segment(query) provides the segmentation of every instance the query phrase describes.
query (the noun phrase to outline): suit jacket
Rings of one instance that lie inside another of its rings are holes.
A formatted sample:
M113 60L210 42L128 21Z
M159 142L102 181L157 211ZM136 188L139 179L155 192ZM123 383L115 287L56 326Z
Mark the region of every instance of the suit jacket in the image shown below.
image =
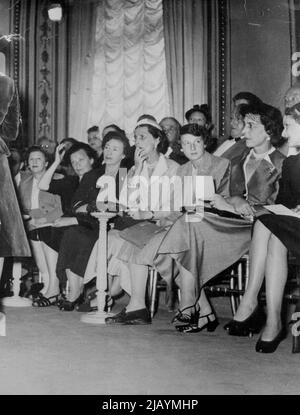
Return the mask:
M212 176L214 181L216 194L217 193L225 197L229 197L230 175L231 169L230 162L226 159L212 155L205 151L200 168L198 167L197 174L203 176ZM178 168L177 175L183 177L188 176L192 176L193 167L191 161Z
M238 156L232 160L232 170L230 186L230 190L231 196L239 196L246 197L249 202L255 205L271 204L275 202L279 187L279 179L281 175L282 164L285 157L282 153L275 149L269 156L271 163L265 159L261 161L260 165L251 177L248 183L245 182L244 166L249 151L247 149L242 157Z
M24 212L37 219L40 218L45 218L47 222L51 223L63 215L60 196L44 191L40 190L39 193L39 209L31 210L31 199L33 183L33 177L34 176L30 175L21 180L19 187L19 191L21 203L23 208Z
M147 176L147 170L145 167L139 176L135 176L135 165L131 168L128 174L128 184L127 188L123 187L121 191L119 200L122 205L127 206L131 209L138 208L142 210L154 211L156 218L165 221L172 211L173 201L173 186L169 192L163 190L162 186L160 186L160 178L165 177L170 179L177 175L178 164L174 161L165 157L164 155L160 154L159 160L152 174L151 179Z
M237 159L239 156L240 158L245 154L246 150L248 152L251 150L246 147L246 139L240 139L240 140L236 142L236 143L222 154L221 157L225 158L231 161L234 159Z

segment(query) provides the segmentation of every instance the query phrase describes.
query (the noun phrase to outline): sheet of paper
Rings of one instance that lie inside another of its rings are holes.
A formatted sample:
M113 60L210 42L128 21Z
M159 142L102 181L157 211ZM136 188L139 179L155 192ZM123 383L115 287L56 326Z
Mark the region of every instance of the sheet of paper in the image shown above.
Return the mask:
M280 215L292 216L297 218L300 219L300 214L295 212L288 208L283 205L280 204L276 205L266 205L263 207L275 214Z

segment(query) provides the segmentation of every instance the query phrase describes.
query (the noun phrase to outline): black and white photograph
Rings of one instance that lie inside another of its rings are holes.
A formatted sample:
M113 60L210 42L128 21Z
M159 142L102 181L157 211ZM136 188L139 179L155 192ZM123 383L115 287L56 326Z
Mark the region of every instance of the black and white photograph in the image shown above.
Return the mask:
M300 0L0 0L0 396L21 397L65 397L71 411L113 414L171 412L201 413L204 397L300 395ZM48 401L32 401L32 409L43 410ZM87 398L81 401L71 400L70 396Z

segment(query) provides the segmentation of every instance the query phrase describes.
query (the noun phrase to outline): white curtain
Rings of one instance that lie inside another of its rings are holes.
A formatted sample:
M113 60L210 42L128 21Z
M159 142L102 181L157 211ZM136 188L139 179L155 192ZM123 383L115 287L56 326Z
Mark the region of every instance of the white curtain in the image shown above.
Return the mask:
M96 23L94 69L92 76L90 96L86 129L90 126L98 124L101 130L107 124L114 123L125 129L129 136L134 129L138 116L144 113L152 114L158 121L163 117L170 114L169 110L164 43L163 19L162 0L105 0L98 4L96 10Z

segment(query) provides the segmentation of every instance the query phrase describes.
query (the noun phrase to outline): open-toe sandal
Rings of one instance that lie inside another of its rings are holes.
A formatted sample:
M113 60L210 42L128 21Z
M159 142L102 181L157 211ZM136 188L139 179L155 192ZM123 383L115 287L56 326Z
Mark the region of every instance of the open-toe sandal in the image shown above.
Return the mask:
M40 295L33 299L32 304L33 307L47 307L55 305L57 305L59 301L59 295L52 296L47 298L41 294L38 294Z

